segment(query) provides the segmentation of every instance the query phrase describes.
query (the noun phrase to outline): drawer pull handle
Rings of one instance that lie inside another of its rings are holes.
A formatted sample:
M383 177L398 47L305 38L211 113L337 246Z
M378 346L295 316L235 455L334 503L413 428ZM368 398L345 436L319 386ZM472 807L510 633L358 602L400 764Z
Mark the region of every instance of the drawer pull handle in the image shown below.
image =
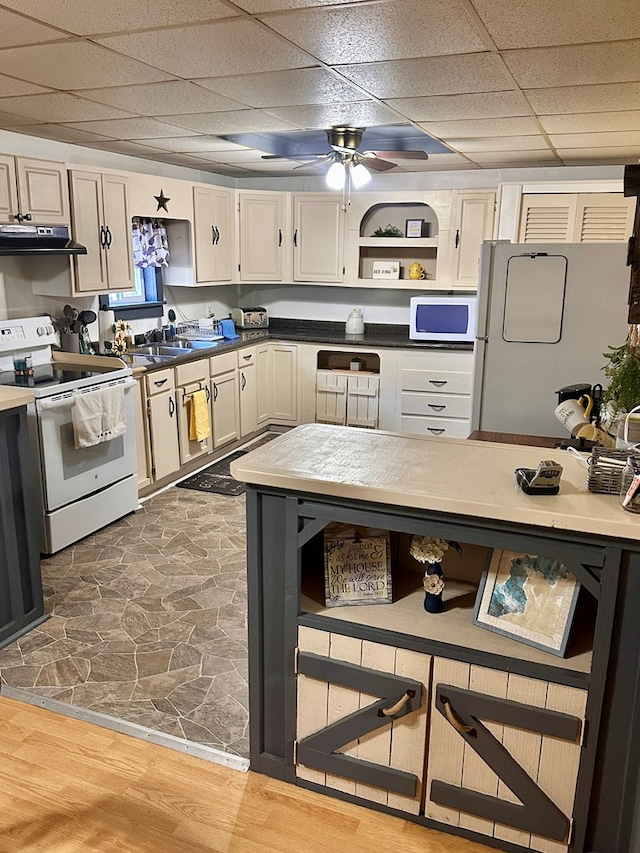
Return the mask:
M381 708L378 712L378 716L385 716L389 717L396 714L406 705L409 700L415 696L415 690L407 690L404 694L394 705L389 708Z
M441 387L447 384L447 380L440 380L430 379L429 382L434 385L438 387Z
M429 408L435 411L441 411L445 409L447 405L441 404L443 405L429 404L428 403L428 408Z
M437 428L429 427L427 428L429 432L435 435L439 435L445 432L445 428Z
M458 732L465 733L475 733L475 729L471 726L469 726L461 722L456 715L451 707L449 700L442 696L442 703L444 707L445 715L448 721Z
M168 378L164 378L163 380L154 380L153 384L157 387L160 387L165 384L168 380Z
M252 357L252 355L250 354L242 357L244 361L245 360L250 360Z

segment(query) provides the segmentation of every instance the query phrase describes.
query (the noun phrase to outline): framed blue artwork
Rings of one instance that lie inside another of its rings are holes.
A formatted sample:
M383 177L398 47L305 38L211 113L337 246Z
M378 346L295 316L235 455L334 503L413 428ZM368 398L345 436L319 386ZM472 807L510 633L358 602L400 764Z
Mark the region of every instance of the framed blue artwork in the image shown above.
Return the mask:
M504 550L494 550L489 567L483 574L474 608L473 623L479 626L559 656L565 655L580 585L576 578L561 562L547 557Z

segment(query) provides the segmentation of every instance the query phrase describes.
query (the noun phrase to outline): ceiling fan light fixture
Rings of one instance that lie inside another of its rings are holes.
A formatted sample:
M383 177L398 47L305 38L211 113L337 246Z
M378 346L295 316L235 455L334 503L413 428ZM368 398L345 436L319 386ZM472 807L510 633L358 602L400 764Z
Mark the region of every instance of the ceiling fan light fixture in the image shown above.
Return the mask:
M326 183L330 189L339 190L344 188L346 176L345 164L341 160L333 163L330 167L326 175Z
M356 189L359 189L370 181L372 176L368 169L361 163L358 163L351 168L351 178L353 185Z

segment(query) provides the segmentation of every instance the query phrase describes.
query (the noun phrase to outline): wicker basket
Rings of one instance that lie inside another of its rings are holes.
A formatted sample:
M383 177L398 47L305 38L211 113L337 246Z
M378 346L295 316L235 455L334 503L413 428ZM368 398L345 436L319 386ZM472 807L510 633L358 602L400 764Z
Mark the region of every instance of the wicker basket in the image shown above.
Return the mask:
M591 456L589 460L588 487L589 491L599 493L620 495L623 468L625 466L630 450L616 450L597 446L592 449Z

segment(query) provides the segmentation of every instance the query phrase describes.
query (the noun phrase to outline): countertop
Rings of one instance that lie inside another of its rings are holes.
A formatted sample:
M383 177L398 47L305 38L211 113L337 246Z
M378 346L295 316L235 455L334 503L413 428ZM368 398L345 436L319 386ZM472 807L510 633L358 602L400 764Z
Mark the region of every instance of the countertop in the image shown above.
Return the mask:
M34 401L34 395L30 391L8 386L0 386L0 411L5 411L27 405Z
M215 355L230 350L247 346L267 340L282 340L294 342L304 342L343 346L349 350L375 347L402 348L424 351L473 351L473 344L456 342L431 344L409 340L409 325L365 324L365 335L345 335L345 323L339 322L295 320L272 318L268 329L254 330L238 330L238 339L217 342L214 347L188 350L172 358L160 358L136 353L135 349L122 356L131 367L144 367L151 370Z
M562 454L563 471L560 492L557 496L528 496L516 485L514 471L521 466L534 468L549 454L545 449L462 439L428 438L320 424L299 426L233 462L230 471L236 479L253 484L334 497L361 500L524 524L534 527L558 529L637 541L640 537L640 516L622 510L615 495L594 494L587 490L587 465L572 454Z

